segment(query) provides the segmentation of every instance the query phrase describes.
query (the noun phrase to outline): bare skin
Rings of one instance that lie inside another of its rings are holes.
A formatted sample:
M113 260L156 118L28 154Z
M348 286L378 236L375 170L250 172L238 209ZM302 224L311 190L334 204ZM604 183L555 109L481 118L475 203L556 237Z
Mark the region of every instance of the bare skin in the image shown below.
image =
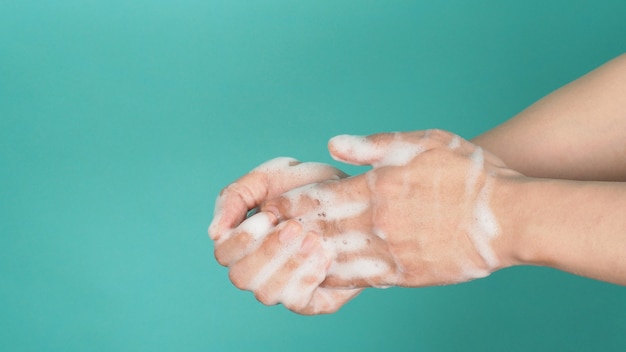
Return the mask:
M253 291L258 299L265 304L283 303L287 308L302 314L330 313L337 310L364 287L397 285L413 287L454 283L486 276L493 271L513 265L544 265L593 278L626 285L626 219L626 184L621 182L586 182L574 180L626 180L626 59L620 57L543 99L504 124L469 142L443 131L374 135L365 139L335 138L328 146L334 158L348 163L374 165L373 169L364 174L348 178L338 170L317 163L303 176L293 178L293 164L281 169L258 168L224 190L216 208L216 215L210 229L218 262L230 267L230 278L237 287ZM261 212L244 222L248 211L258 207ZM481 150L479 146L498 155Z
M620 56L582 77L548 95L523 111L513 118L472 140L472 142L494 153L504 160L510 167L528 176L546 178L597 181L626 181L626 54Z

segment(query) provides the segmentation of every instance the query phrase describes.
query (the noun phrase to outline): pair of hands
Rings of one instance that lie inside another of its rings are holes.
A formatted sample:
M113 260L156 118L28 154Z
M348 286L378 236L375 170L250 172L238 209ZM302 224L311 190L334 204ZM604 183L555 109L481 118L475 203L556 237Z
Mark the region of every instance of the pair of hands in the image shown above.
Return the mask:
M281 303L291 310L301 314L333 313L364 288L396 286L413 287L456 283L486 276L498 269L508 265L507 249L499 244L504 231L491 202L506 180L519 176L495 156L453 134L437 130L379 134L366 137L338 136L329 141L330 154L337 160L354 165L371 165L372 169L360 175L350 176L326 164L302 163L290 158L278 158L263 164L224 189L216 202L215 215L208 232L215 243L215 256L219 263L229 267L230 280L239 288L252 291L258 300L267 305Z

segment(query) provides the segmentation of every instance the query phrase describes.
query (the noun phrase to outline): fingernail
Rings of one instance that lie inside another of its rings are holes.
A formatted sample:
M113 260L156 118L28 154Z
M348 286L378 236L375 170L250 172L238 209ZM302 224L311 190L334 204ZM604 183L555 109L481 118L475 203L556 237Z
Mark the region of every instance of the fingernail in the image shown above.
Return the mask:
M289 221L285 226L284 228L280 230L278 237L280 242L283 243L288 243L295 239L298 235L300 232L301 228L299 224L297 222L293 221Z
M329 140L329 144L334 150L340 154L339 157L344 157L353 153L354 151L365 139L363 136L343 135L339 135L334 137Z
M307 234L304 239L303 241L300 249L301 253L303 253L307 254L311 252L316 248L319 246L319 241L317 240L317 236L313 234Z
M282 217L276 206L270 205L265 206L265 205L261 207L261 211L266 212L273 215L274 221L278 221L277 222L282 220Z
M219 237L219 233L218 228L219 218L217 217L215 217L210 224L209 229L208 228L209 235L212 240L217 240Z

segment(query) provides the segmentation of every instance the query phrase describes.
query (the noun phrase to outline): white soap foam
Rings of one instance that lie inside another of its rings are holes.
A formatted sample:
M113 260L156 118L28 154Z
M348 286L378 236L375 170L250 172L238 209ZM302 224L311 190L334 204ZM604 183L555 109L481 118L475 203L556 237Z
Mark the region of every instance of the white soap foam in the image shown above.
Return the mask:
M489 199L490 187L486 184L481 190L479 194L478 199L473 212L474 218L474 223L469 231L470 237L482 258L483 258L490 268L495 268L499 262L497 257L491 245L490 241L499 235L499 225L495 216L489 205Z
M369 206L366 202L349 202L351 203L346 203L336 206L331 207L325 205L318 207L316 212L311 215L317 216L320 214L324 214L323 218L327 221L333 221L342 220L358 216L365 212Z
M275 176L284 179L289 179L298 183L310 183L312 179L316 180L322 178L326 180L330 179L337 180L341 178L337 170L328 164L312 162L301 163L296 159L289 157L279 157L268 161L260 165L250 172L261 172L267 174L270 178Z
M246 255L250 253L260 246L262 242L261 239L265 238L275 227L272 223L270 213L257 213L248 218L235 229L225 230L222 236L215 240L218 246L222 244L234 234L244 232L248 233L252 238L254 243L251 244L247 249Z
M322 259L317 257L311 257L296 270L280 293L279 301L285 305L291 307L305 307L310 300L313 290L325 279L325 274ZM316 276L316 282L304 282L305 278Z
M390 145L386 147L384 156L378 162L373 164L374 167L393 166L402 166L407 164L417 156L425 151L425 149L422 145L404 141L399 133L393 133L394 138ZM430 135L430 131L426 131L426 136Z
M449 142L448 147L449 149L454 150L460 147L461 143L461 139L458 135L454 135L451 141Z
M393 166L402 166L407 164L411 161L417 156L425 151L425 148L422 146L417 144L404 142L394 141L391 146L389 152L378 162L373 164L374 167Z
M311 174L319 173L322 170L332 171L333 172L328 172L330 177L325 179L339 180L341 177L335 173L338 171L331 166L327 164L312 162L308 162L306 163L302 163L292 167L294 171L294 176L298 175L301 177L310 177Z
M320 203L301 218L307 220L319 219L327 221L337 221L352 218L360 215L369 209L369 205L366 201L360 202L343 202L339 200L335 193L331 191L318 188L315 184L311 184L289 191L283 195L289 202L292 207L297 206L303 197L317 200Z
M289 242L279 249L279 251L273 256L271 260L266 263L248 285L248 290L255 291L264 285L271 277L274 273L284 266L291 256L295 254L301 246L302 238L295 240Z
M387 235L380 229L377 227L373 227L372 230L373 233L380 238L384 240L388 239L387 238Z
M367 235L359 232L349 232L330 237L326 243L325 241L325 246L328 246L330 251L334 251L336 253L352 253L361 251L366 248L370 245L370 240Z
M221 219L224 200L224 195L219 195L216 199L214 209L213 219L209 227L209 233L210 237L212 240L216 240L218 235L216 232L217 232L217 227Z
M261 172L271 175L277 173L285 174L285 177L294 178L294 177L301 178L307 176L308 173L318 170L322 167L330 167L324 164L310 163L301 163L295 159L290 157L279 157L268 161L254 168L250 173ZM217 233L217 227L223 216L223 209L227 193L223 193L217 197L214 209L213 219L209 227L209 233L212 239L216 241ZM235 182L228 186L231 190L240 189L242 188ZM232 233L232 231L229 231L225 234ZM226 238L220 238L222 241Z
M252 236L254 240L258 240L263 238L273 230L274 226L272 222L272 218L269 213L261 212L262 213L257 213L250 217L240 224L237 230L246 232Z
M289 168L300 163L297 159L289 157L278 157L267 161L253 169L251 172L257 171L264 172L270 172L281 171Z
M376 167L389 166L398 166L405 165L409 162L416 156L426 150L421 145L400 140L399 134L395 133L393 141L388 145L380 146L372 142L363 136L341 135L331 139L332 144L341 151L342 154L349 155L353 159L360 161L370 161L372 166ZM340 160L343 161L350 162L350 160Z
M482 149L483 148L477 147L470 156L470 159L472 163L468 174L466 180L466 194L473 194L478 180L478 178L484 169L484 157Z
M490 275L490 271L485 269L476 268L473 264L469 264L461 267L461 276L460 280L470 280L475 279L482 278L486 277Z
M339 279L349 281L349 280L362 279L374 278L383 276L391 271L391 269L387 263L381 260L366 258L360 258L351 261L343 262L334 262L329 269L328 274L336 277Z
M474 169L483 169L484 165L484 156L483 151L481 147L476 147L476 148L470 156L471 161L472 159Z
M330 142L338 149L340 150L342 154L348 155L357 160L368 160L372 158L376 158L381 151L377 146L369 142L365 136L345 135L339 135L332 138ZM350 161L348 160L340 160L343 161Z

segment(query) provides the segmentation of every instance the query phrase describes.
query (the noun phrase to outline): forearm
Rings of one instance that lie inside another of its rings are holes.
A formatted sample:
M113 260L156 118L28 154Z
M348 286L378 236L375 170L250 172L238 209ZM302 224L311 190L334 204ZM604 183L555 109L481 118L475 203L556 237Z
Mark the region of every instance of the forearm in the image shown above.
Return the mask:
M622 55L588 74L548 95L505 123L475 138L472 142L497 155L505 161L508 166L529 176L536 177L584 180L603 180L622 181L626 180L626 55Z
M509 213L503 216L511 221L507 224L511 230L512 240L508 242L511 256L517 264L541 265L551 267L590 278L626 285L626 183L565 181L563 180L529 179L517 184L515 189L510 195L515 201L507 198L508 206L502 206Z

